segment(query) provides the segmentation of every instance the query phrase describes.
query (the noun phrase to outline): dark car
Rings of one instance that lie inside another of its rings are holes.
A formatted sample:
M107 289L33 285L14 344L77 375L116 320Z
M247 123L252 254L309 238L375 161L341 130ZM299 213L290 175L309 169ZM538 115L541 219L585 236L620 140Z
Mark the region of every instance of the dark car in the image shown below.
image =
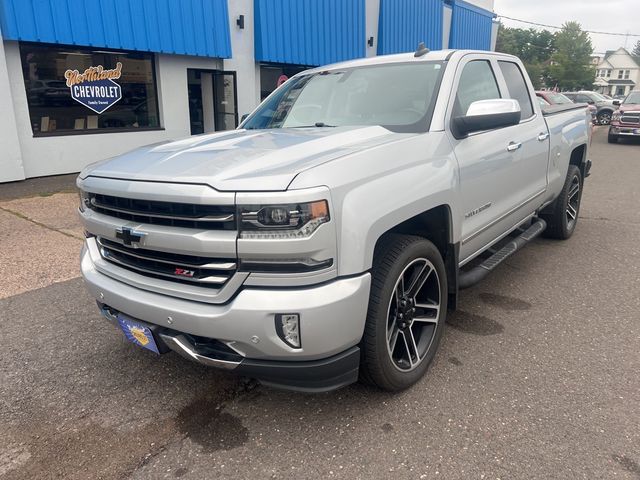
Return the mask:
M616 110L616 106L613 104L613 100L608 99L599 93L591 91L580 91L578 92L563 92L564 95L576 103L587 103L591 105L595 105L597 109L596 118L598 124L603 125L607 125L610 123L612 114Z
M619 106L618 110L613 113L609 129L608 138L608 143L617 143L619 138L626 137L640 138L640 91L634 91L629 94ZM615 102L620 103L617 99Z

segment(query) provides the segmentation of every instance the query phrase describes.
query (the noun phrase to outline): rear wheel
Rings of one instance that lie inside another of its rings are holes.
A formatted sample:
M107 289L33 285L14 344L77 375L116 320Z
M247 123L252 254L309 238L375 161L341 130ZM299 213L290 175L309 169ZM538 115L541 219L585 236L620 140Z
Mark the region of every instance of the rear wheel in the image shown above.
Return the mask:
M372 274L372 283L368 313L362 345L361 379L382 389L396 391L409 387L423 376L434 357L443 332L447 305L447 284L445 267L440 253L433 243L421 237L392 234L383 239L376 252Z
M560 194L553 204L551 212L539 215L547 222L547 227L543 235L549 238L568 239L572 235L575 230L577 224L581 201L583 181L580 169L574 165L569 165L567 176L562 190Z

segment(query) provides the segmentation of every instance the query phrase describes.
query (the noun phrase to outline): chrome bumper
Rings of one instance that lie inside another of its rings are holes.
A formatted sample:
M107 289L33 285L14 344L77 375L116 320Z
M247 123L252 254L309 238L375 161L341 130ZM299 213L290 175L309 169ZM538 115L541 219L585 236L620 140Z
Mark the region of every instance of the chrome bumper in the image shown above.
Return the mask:
M255 360L309 361L327 358L345 351L359 343L364 330L370 286L370 274L366 273L360 276L337 280L316 286L303 288L270 288L244 287L226 304L210 304L168 296L136 288L106 275L97 269L85 246L81 255L81 270L88 290L99 302L127 315L170 331L174 337L165 342L171 348L193 360L206 363L204 359L197 357L175 333L183 333L217 340L224 343L245 358ZM299 313L302 348L298 349L291 348L277 335L274 316L278 313Z

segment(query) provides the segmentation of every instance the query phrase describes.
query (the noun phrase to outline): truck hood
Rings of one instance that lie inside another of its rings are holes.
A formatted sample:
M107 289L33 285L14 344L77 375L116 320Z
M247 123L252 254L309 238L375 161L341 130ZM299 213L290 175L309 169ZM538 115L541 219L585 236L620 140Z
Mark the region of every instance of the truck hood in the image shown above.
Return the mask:
M257 130L239 130L196 136L182 140L143 147L122 155L90 165L81 172L80 177L84 179L89 176L146 181L205 184L222 191L284 191L299 172L363 149L373 147L409 135L394 133L380 126L361 127L322 127Z
M640 104L621 104L618 109L620 113L628 112L632 112L640 111Z

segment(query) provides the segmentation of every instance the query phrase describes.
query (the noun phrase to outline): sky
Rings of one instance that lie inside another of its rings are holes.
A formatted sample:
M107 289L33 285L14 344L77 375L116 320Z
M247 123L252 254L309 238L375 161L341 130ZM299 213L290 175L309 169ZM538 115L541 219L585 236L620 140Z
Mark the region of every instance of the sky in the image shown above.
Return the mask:
M532 22L561 26L565 21L577 21L581 24L583 29L588 30L640 35L640 0L494 0L494 12L499 15L503 15ZM626 46L628 50L632 50L640 36L615 36L595 34L590 34L596 54L615 49ZM533 26L505 19L500 19L508 27L528 28Z

